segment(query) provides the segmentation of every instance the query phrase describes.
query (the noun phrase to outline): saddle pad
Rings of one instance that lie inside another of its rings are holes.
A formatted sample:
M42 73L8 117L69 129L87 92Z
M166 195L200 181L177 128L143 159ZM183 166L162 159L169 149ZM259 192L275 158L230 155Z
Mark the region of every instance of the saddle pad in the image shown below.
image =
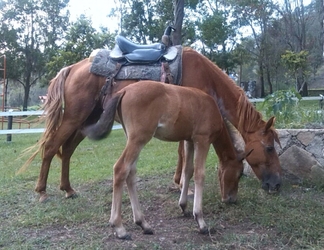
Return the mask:
M156 63L148 64L139 64L123 65L115 78L117 80L149 80L160 81L162 73L161 70L161 61ZM90 68L90 72L94 74L106 77L111 77L115 71L117 62L111 59L109 55L111 51L106 49L100 49L94 58L92 64ZM181 84L182 74L182 46L178 45L180 46L175 46L178 52L176 58L172 61L168 61L169 67L174 80L174 84L179 85Z

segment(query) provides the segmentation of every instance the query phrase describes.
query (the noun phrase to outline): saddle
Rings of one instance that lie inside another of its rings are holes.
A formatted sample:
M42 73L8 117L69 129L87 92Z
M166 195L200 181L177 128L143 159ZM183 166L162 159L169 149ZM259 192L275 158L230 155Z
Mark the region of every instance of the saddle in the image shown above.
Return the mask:
M170 25L162 37L162 42L146 45L140 45L133 42L120 35L116 36L116 42L113 50L102 49L96 50L92 52L89 59L92 63L90 70L91 73L119 80L125 80L129 79L161 81L180 85L181 79L182 46L169 46L170 43L164 41L171 41L170 34L173 29Z
M128 62L133 63L149 63L158 61L165 53L166 51L166 46L162 43L156 43L149 45L139 45L134 43L122 36L118 35L116 38L116 42L115 51L116 54L112 55L111 55L113 59L119 60L123 58L125 58ZM123 53L121 54L117 54L119 52Z
M141 63L145 64L159 61L163 55L167 54L167 48L170 47L170 37L172 30L176 30L172 26L168 26L165 31L162 37L162 43L157 43L146 45L141 45L134 43L122 36L118 35L116 38L116 44L110 56L115 60L119 61L125 59L130 63Z

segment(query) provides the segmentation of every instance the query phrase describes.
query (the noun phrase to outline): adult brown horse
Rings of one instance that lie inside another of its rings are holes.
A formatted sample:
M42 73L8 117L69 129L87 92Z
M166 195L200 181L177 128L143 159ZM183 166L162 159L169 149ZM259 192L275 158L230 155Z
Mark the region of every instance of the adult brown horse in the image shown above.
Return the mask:
M126 181L133 212L134 222L142 228L145 234L153 234L152 229L141 211L136 188L136 165L140 152L153 137L166 141L185 141L184 167L182 174L182 189L179 204L185 214L187 205L187 194L190 180L195 172L194 179L195 187L193 213L194 217L198 224L200 233L208 233L208 228L203 218L202 201L206 159L211 143L219 157L219 164L218 173L223 202L232 202L236 201L239 179L243 172L243 165L242 160L251 152L244 152L244 144L236 150L233 145L239 145L239 143L233 142L231 137L224 123L220 112L216 103L212 97L197 88L183 87L151 81L140 81L124 88L105 101L104 110L98 122L85 128L81 131L91 139L103 139L110 133L117 113L118 119L122 125L127 138L126 146L120 157L114 165L113 194L111 211L110 224L114 229L118 238L125 239L130 237L122 223L121 211L123 187Z
M44 107L46 114L46 129L38 144L38 150L30 157L29 163L41 150L42 154L42 163L38 180L35 190L40 194L40 201L47 199L46 186L50 165L53 157L58 154L62 160L61 180L60 189L66 192L66 197L73 197L76 193L70 184L69 175L70 159L77 146L85 137L79 132L84 126L97 121L102 111L100 96L101 90L107 78L90 73L91 62L88 58L62 69L50 83L47 100ZM277 134L273 126L276 119L272 118L265 122L260 114L249 101L243 90L239 87L217 66L204 56L189 48L184 48L182 55L182 85L200 89L212 96L217 103L222 115L228 119L240 132L246 144L246 150L255 149L246 159L256 175L262 182L262 187L269 193L277 192L281 185L281 167L274 146L275 141L280 144ZM180 146L178 166L175 176L175 182L180 183L183 153ZM135 81L116 81L116 89L119 90Z

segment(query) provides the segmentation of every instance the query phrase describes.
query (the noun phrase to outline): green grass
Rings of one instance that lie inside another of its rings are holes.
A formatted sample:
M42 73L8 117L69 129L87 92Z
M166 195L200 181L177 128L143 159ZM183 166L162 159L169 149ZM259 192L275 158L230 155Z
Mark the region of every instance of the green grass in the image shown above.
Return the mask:
M125 242L116 240L108 224L110 212L112 185L112 167L120 155L125 145L125 138L123 131L113 131L108 139L96 142L85 139L77 149L71 160L71 183L79 195L77 199L65 199L63 192L59 190L60 170L60 161L54 158L50 171L47 190L50 197L49 201L43 204L38 203L38 195L33 191L39 174L40 158L35 159L26 171L18 175L16 173L27 158L21 156L21 151L33 145L38 139L40 135L15 135L11 143L6 143L6 136L0 136L0 222L0 249L322 249L324 244L324 190L307 184L296 186L285 180L282 192L278 195L268 195L261 190L259 181L252 177L243 177L240 183L238 204L228 206L221 203L215 165L218 160L211 149L207 161L204 200L204 211L206 222L217 232L208 236L200 236L197 232L197 226L193 218L183 218L177 204L179 194L168 189L173 186L172 178L177 160L177 143L162 142L154 139L143 149L138 162L138 187L142 208L157 232L154 236L141 235L139 228L133 224L127 191L123 195L123 220L127 229L135 236L133 241Z
M263 103L256 103L256 109L263 114L264 119L268 119L272 116L276 116L276 121L275 126L278 130L279 128L284 129L292 129L315 128L323 128L324 122L324 110L320 111L319 102L320 101L302 100L297 103L294 102L294 105L287 105L288 110L282 110L278 113L274 113L274 111L268 114L265 114L269 104L265 104L263 107Z

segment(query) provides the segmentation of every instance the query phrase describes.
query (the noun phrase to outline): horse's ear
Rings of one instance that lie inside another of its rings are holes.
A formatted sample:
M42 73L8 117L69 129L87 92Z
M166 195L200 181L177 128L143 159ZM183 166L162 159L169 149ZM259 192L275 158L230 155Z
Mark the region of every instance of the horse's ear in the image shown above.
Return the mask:
M274 124L276 119L274 116L270 118L266 124L265 128L265 132L267 132L273 125L274 127Z
M265 127L265 132L267 132L273 125L274 127L274 124L276 119L274 116L270 118L267 123ZM281 148L282 148L278 135L275 131L274 134L274 138L276 142L277 142L280 147Z

